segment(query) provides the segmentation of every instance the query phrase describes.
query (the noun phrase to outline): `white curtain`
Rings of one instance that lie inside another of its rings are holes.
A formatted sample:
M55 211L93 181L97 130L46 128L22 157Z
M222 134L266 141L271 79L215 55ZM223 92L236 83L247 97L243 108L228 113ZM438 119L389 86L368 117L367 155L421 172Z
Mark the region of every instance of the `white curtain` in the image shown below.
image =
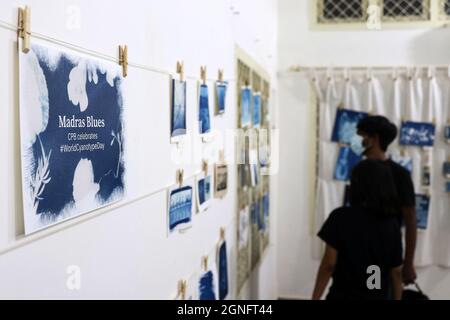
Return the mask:
M397 138L387 151L392 157L409 156L413 159L413 171L412 176L416 193L430 193L431 201L427 230L418 230L418 239L415 260L416 266L438 265L450 268L450 194L445 192L445 178L443 174L443 164L450 155L450 147L445 141L443 132L450 116L450 80L447 72L437 71L431 68L410 70L400 73L395 70L371 71L344 70L344 73L329 71L325 74L312 74L311 80L320 104L319 167L317 190L315 221L315 231L317 232L330 212L343 204L345 183L333 179L339 148L331 139L335 116L338 107L387 116L399 128L403 119L420 122L434 122L436 126L435 144L433 148L425 149L414 147L400 147ZM421 187L421 169L427 161L431 167L432 184L428 191ZM316 236L313 257L320 257L319 240Z

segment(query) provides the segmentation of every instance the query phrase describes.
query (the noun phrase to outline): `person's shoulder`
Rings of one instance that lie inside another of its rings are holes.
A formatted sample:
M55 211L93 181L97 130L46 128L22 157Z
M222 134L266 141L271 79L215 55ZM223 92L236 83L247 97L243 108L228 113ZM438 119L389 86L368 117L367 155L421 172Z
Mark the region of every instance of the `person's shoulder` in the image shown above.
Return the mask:
M330 219L338 219L352 214L354 210L350 207L339 207L332 211L329 216Z
M396 162L391 159L390 158L387 162L391 168L393 174L398 174L406 176L409 176L410 174L408 170Z

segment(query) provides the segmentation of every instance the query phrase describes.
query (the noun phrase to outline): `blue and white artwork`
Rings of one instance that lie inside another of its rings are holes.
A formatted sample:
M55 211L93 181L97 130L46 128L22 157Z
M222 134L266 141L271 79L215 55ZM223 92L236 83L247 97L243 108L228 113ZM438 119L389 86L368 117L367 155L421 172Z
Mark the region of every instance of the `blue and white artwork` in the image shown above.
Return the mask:
M248 205L239 211L239 219L238 224L239 222L238 231L239 245L239 249L242 249L247 247L249 239L249 234L250 230L249 228L250 222L250 218L249 216L250 214Z
M332 135L332 141L341 143L346 144L350 144L353 138L357 133L357 126L360 121L364 118L368 116L368 113L339 108L337 111L333 130Z
M206 134L210 132L211 130L210 114L209 105L209 99L208 86L205 84L201 84L199 88L199 128L200 134Z
M252 91L251 89L247 87L243 87L241 90L241 128L245 128L251 126L252 120L251 105L252 101Z
M423 230L427 229L428 225L428 221L430 202L430 197L427 195L420 194L416 194L416 208L417 224L417 228Z
M444 131L444 138L448 144L449 142L450 144L450 125L446 125L448 126L445 126Z
M186 82L174 79L172 79L172 96L171 119L171 138L181 136L186 134Z
M224 241L223 240L219 246L218 255L218 278L219 296L219 300L225 300L227 296L229 291L228 284L228 268L227 249L226 242Z
M355 154L350 147L344 146L340 148L334 175L334 179L341 181L346 181L350 180L352 171L355 166L362 160L362 157Z
M446 193L450 193L450 181L447 181L445 184L445 191Z
M214 276L212 271L208 271L206 272L200 276L199 281L199 299L202 300L216 300L215 288L214 283Z
M253 102L253 127L256 128L260 128L261 124L261 111L262 113L261 106L261 95L258 93L254 95Z
M228 85L228 82L216 82L216 100L217 106L216 110L217 114L222 114L225 112L226 102L226 97Z
M264 230L265 224L265 222L263 218L262 219L261 210L260 201L256 201L251 204L251 220L252 224L256 225L259 231L260 231Z
M406 155L402 156L396 156L392 155L391 154L390 159L398 164L408 171L410 173L412 173L413 169L413 161L412 157Z
M402 123L400 134L400 145L421 146L433 146L435 138L435 125L431 123L425 123L417 122L407 121Z
M180 188L176 187L169 191L168 216L168 223L169 231L172 232L178 228L180 228L183 226L187 227L187 225L191 223L192 215L192 195L193 191L192 187L188 185Z
M197 202L199 210L200 211L202 211L206 209L211 199L212 187L211 176L206 176L202 178L197 180Z
M54 224L94 210L124 198L125 186L124 176L126 165L124 158L124 126L123 117L125 92L120 67L116 64L89 58L74 53L32 43L31 49L28 54L20 53L19 59L20 81L20 112L22 183L25 233L29 234Z
M269 193L265 193L263 196L262 200L263 212L263 216L266 218L270 217L269 216L270 202L269 204L270 199L269 197Z

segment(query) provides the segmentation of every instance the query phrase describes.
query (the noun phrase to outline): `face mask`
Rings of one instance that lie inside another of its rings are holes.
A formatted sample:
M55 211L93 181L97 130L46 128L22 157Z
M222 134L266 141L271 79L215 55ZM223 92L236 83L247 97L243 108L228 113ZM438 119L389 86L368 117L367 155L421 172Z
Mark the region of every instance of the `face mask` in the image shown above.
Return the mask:
M350 147L351 149L356 155L361 156L364 154L365 149L363 145L363 137L359 136L360 135L355 135L351 140Z

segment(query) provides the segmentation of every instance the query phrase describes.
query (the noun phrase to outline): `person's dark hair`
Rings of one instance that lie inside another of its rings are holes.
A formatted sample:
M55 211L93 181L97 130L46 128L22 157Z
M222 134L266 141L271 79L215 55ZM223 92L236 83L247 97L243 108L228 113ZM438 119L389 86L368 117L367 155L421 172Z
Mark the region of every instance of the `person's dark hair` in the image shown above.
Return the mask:
M386 151L388 147L395 139L397 135L397 129L396 125L390 122L386 117L380 116L369 116L362 119L358 124L357 129L371 137L378 136L379 138L380 146L383 151Z
M375 160L364 160L355 166L352 172L349 198L351 207L359 207L381 216L389 216L397 214L400 207L397 192L390 167L385 161Z

